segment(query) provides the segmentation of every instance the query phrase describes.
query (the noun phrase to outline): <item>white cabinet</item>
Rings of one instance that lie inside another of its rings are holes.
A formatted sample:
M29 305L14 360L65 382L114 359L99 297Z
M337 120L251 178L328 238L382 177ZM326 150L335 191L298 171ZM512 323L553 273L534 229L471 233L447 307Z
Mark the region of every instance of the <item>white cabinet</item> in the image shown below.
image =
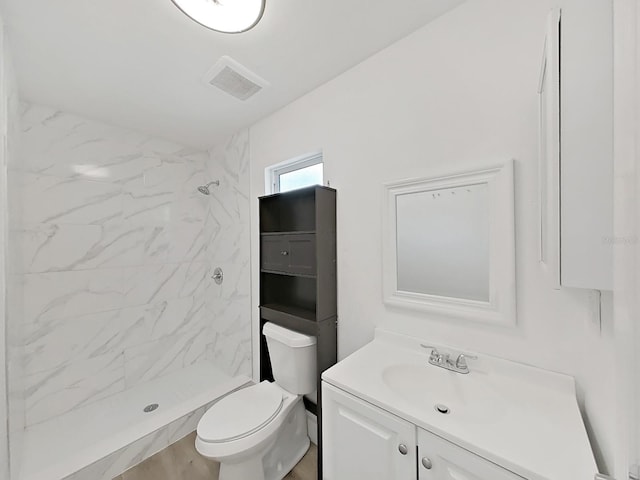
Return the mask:
M412 424L405 420L322 381L323 407L323 480L523 480L523 478L487 460Z
M524 480L522 477L511 472L423 429L418 429L418 480Z
M416 480L416 431L415 426L406 421L323 382L322 390L323 400L323 477L327 480Z
M561 217L561 280L563 286L612 291L613 278L613 138L613 2L609 0L563 0L561 16L561 75L560 86L561 109L560 122L561 128L560 191Z
M561 286L611 291L613 282L613 246L616 240L613 236L613 61L612 0L560 0L561 8L550 13L539 85L540 103L540 157L539 180L540 234L540 260L555 289Z

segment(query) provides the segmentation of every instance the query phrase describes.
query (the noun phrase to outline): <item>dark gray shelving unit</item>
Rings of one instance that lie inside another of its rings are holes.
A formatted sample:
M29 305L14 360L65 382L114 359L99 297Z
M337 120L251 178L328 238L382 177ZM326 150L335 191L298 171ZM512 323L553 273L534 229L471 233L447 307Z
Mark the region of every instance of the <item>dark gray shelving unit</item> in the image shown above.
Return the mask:
M337 293L336 270L336 190L322 186L314 186L289 192L259 197L260 227L260 331L266 322L271 322L296 331L317 337L317 405L305 399L306 408L318 417L318 478L322 479L322 416L321 373L337 362ZM274 381L265 337L260 333L260 380Z

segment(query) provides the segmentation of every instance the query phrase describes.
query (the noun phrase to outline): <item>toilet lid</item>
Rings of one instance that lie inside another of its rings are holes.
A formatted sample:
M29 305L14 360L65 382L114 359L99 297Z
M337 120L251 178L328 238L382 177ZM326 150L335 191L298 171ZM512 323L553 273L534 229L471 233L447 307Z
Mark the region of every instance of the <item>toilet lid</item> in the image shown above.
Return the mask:
M202 417L197 428L197 434L203 441L214 443L235 440L249 435L260 429L274 418L282 408L283 400L282 392L270 382L264 381L259 384L239 390L227 396L212 406Z

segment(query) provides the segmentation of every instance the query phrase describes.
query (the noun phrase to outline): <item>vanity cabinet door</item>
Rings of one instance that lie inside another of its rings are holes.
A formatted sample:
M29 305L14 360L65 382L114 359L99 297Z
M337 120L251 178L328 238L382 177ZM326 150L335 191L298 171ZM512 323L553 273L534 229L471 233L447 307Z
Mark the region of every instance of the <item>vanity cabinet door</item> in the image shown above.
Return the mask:
M437 436L425 430L418 429L418 464L419 480L527 480L522 477Z
M322 417L323 433L323 480L416 480L416 429L414 425L332 386L322 382L323 413Z

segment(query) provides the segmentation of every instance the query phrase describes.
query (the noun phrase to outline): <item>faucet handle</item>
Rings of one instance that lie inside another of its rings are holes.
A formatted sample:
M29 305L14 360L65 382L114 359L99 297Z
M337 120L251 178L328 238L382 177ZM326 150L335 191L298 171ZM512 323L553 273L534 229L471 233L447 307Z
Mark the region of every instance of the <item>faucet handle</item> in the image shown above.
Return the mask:
M427 349L431 349L430 356L431 359L436 359L441 357L441 355L437 349L438 348L433 346L422 344L420 344L421 347Z
M455 363L456 368L463 370L466 369L468 370L467 359L473 360L477 360L478 358L477 356L463 353L462 353L458 355L458 356Z

